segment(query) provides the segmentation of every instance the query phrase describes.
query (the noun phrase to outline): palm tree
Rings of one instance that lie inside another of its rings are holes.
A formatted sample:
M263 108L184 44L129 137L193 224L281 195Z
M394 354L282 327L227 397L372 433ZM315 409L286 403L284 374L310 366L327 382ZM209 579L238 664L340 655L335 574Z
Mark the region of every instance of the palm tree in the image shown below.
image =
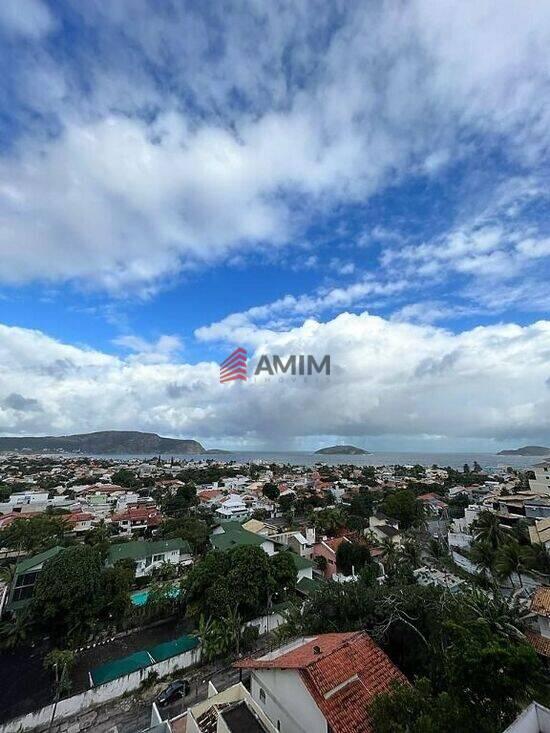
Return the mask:
M14 616L13 620L5 621L0 625L0 645L5 648L12 649L25 643L30 633L31 625L30 613L27 611L21 611Z
M505 544L498 550L495 561L495 568L498 575L502 578L510 578L510 581L514 586L512 577L514 573L518 576L520 587L523 588L523 584L521 574L533 566L533 555L530 548L519 545L516 541L512 541Z
M223 620L223 621L227 626L231 633L232 645L235 649L237 656L240 654L240 646L242 631L242 619L238 611L238 607L234 606Z
M0 568L0 580L4 582L7 585L11 585L15 577L15 573L16 565L14 564L10 564Z
M500 524L499 518L495 513L487 511L482 511L478 516L475 525L475 539L478 541L484 541L489 543L495 550L499 548L506 539L506 535Z
M485 574L488 572L492 577L495 564L495 558L496 552L492 545L486 540L480 540L482 539L473 541L470 550L470 560Z

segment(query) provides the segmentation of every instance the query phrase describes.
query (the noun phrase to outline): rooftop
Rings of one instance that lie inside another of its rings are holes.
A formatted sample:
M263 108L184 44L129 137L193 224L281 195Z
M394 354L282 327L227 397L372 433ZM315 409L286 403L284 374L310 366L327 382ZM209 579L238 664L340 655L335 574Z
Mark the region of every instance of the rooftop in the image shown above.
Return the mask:
M153 555L179 550L186 553L191 551L188 543L179 538L156 541L135 541L111 545L109 552L109 560L114 563L120 560L127 559L138 560Z
M347 633L327 634L299 639L256 659L245 659L235 664L237 668L259 669L282 669L298 671L303 681L334 733L372 733L372 727L367 708L375 696L389 688L391 682L407 683L406 678L365 632L352 632Z
M538 588L533 596L531 608L532 612L539 614L539 615L550 616L550 586L542 586Z

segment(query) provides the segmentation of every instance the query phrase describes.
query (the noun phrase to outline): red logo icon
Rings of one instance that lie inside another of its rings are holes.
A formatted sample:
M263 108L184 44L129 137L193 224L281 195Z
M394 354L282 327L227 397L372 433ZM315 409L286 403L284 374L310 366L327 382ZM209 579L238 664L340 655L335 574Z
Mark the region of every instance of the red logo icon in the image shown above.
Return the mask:
M220 383L222 383L239 380L242 381L247 381L247 351L241 347L237 347L220 365Z

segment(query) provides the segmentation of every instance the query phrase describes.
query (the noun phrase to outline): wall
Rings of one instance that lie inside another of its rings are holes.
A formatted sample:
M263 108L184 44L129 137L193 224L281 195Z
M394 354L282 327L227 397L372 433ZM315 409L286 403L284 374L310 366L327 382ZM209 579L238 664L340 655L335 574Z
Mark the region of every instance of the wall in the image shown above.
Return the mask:
M258 629L259 635L262 636L269 632L273 631L286 621L281 613L274 613L270 615L258 617L244 624L244 627L251 626L256 626Z
M262 669L253 671L251 677L251 696L256 703L265 713L275 726L280 722L281 733L323 733L328 729L325 719L306 688L297 671L293 670ZM265 703L260 700L260 688L265 692Z
M55 721L80 713L93 706L106 702L138 688L151 672L156 672L161 678L177 670L187 668L199 662L200 654L200 645L194 649L112 681L92 688L82 693L61 700L58 704L56 712ZM54 706L52 704L38 710L7 722L0 726L0 733L19 733L19 731L49 724Z

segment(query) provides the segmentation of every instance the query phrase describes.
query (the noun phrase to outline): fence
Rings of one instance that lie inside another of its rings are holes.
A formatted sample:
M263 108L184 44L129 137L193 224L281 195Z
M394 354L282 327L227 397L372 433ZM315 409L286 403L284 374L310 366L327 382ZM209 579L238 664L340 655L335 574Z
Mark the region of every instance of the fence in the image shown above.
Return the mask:
M87 709L104 703L121 696L126 693L136 690L151 672L156 672L160 678L171 674L178 670L182 670L199 663L201 646L199 642L199 645L182 653L130 673L105 683L97 685L86 691L59 701L55 715L56 723L65 718L69 718L77 714L84 713ZM49 724L54 708L54 703L19 717L0 725L0 733L16 733ZM260 637L272 631L282 624L284 620L282 613L276 612L272 614L261 616L246 623L245 626L257 626ZM156 650L165 645L159 645Z

